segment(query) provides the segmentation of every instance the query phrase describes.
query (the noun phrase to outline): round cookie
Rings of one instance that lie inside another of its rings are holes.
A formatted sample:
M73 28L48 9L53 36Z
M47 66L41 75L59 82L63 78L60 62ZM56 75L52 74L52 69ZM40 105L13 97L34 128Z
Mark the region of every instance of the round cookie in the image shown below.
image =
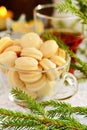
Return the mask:
M56 55L53 56L49 59L56 64L58 66L60 66L66 63L66 60L60 56Z
M60 48L58 50L58 55L63 58L66 59L66 51Z
M27 90L23 81L20 80L22 79L20 79L17 71L10 71L12 70L8 71L7 78L8 78L8 82L11 88L19 88L30 96L34 98L38 97L37 96L37 94L33 92L27 91Z
M15 68L22 70L26 70L24 71L29 70L37 70L38 68L38 61L36 59L29 57L20 57L16 59L15 62ZM25 73L26 73L26 72L25 71Z
M37 81L38 80L42 77L42 69L40 65L36 71L25 72L23 73L24 72L19 72L20 79L25 82L32 83Z
M4 37L0 39L0 53L1 53L8 47L14 44L14 42L9 38L11 37Z
M43 74L41 78L37 81L32 83L25 83L27 90L30 91L34 92L38 91L48 84L48 81L45 75Z
M23 48L23 50L21 52L21 56L26 56L36 58L34 59L41 60L42 59L43 55L41 51L35 48Z
M54 55L58 50L58 46L56 42L57 41L52 40L48 40L46 41L42 44L40 49L43 54L44 57L47 58L48 58Z
M42 76L41 72L35 72L37 73L33 72L35 73L29 73L31 74L25 73L19 73L20 79L25 82L31 83L35 82L41 78Z
M18 72L10 70L9 70L7 74L8 82L9 83L11 88L16 88L17 87L21 89L24 89L25 86L23 81L21 81L19 77Z
M20 54L21 50L21 46L15 45L14 45L7 47L4 51L4 52L9 51L14 51L18 56Z
M22 36L21 40L20 38L21 45L23 48L26 47L33 47L38 49L38 47L39 49L42 43L42 40L37 33L31 32L28 33Z
M47 85L46 85L41 89L37 91L37 94L39 98L46 96L44 97L50 97L48 98L52 97L54 90L54 86L52 86L49 80L48 81Z
M50 60L46 58L42 59L40 62L41 67L42 66L45 71L46 74L50 81L51 80L55 80L57 77L58 73L56 69L56 64L54 63Z
M15 65L15 61L17 58L17 56L15 52L11 51L6 51L8 52L4 52L0 54L0 63L10 67L13 67Z

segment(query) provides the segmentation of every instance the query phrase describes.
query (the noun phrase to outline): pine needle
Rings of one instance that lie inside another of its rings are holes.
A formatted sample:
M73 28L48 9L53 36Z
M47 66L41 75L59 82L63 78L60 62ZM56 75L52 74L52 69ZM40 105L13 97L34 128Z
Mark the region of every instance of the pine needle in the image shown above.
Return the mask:
M87 24L87 16L85 15L84 14L84 13L79 10L79 9L75 7L76 6L71 3L73 2L69 0L65 0L65 1L59 4L60 3L57 4L56 9L61 13L62 12L66 13L69 12L76 15L80 18L81 18L81 21L82 19L84 23Z
M30 98L26 93L21 90L17 88L15 89L13 89L12 92L13 96L18 100L22 102L31 110L36 113L38 112L38 114L44 115L45 112L42 106L34 100L33 99L30 95Z
M87 114L87 107L73 107L69 104L63 102L53 101L55 100L45 101L40 103L35 100L28 95L23 92L19 89L13 89L12 92L13 96L18 99L22 101L26 104L29 109L31 109L31 113L26 112L26 113L9 110L8 110L1 108L0 111L0 124L1 128L5 130L5 129L24 130L58 130L66 130L64 129L71 130L86 130L87 126L82 124L75 119L72 115L74 113L84 115L86 118ZM46 110L46 107L50 107L49 106L53 109L50 109ZM35 115L34 111L36 108L37 113ZM44 115L42 114L44 111ZM27 105L30 104L29 106Z
M1 108L0 109L0 125L1 129L6 129L13 130L11 129L18 130L52 130L86 130L87 128L87 126L83 124L82 124L78 121L72 116L75 112L76 114L85 115L83 116L87 117L87 107L73 107L69 104L62 102L52 100L48 101L45 101L40 103L36 101L34 100L36 99L32 99L32 103L31 101L31 97L27 95L25 97L25 93L18 89L13 89L12 94L13 92L13 96L16 95L15 98L20 99L20 100L25 102L27 106L28 103L30 103L30 104L29 108L31 108L31 113L26 112L26 113L14 111ZM43 108L44 113L45 111L44 115L38 115L38 113L39 113L41 108ZM33 110L34 109L36 108L38 112L37 111L36 115ZM50 109L46 110L46 107L50 107L49 106L53 109ZM34 105L35 102L35 107L30 107ZM21 95L19 96L17 96L17 93Z

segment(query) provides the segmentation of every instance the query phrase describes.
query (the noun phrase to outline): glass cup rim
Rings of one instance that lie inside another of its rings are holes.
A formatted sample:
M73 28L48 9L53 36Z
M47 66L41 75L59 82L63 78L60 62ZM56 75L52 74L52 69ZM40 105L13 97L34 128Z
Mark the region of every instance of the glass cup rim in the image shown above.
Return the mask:
M13 71L22 72L30 73L31 72L42 72L42 73L54 70L61 70L62 69L69 64L71 59L70 55L66 52L67 60L66 58L66 63L62 65L55 68L52 68L44 70L37 70L39 69L35 70L24 70L13 67L8 66L1 63L0 64L1 70L3 68L4 69Z
M78 19L79 17L70 13L59 13L58 17L46 15L38 12L37 11L47 8L54 7L57 5L55 4L42 4L44 5L40 4L36 6L33 11L34 13L34 17L36 15L42 18L51 19L58 20L65 19L69 20L67 19ZM63 17L61 17L62 14Z

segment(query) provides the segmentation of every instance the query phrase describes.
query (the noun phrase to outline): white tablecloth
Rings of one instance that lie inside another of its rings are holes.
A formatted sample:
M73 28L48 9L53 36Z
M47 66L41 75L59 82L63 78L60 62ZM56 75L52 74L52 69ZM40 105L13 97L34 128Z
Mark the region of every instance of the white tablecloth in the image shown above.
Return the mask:
M76 94L72 97L68 99L64 100L64 101L69 103L73 105L74 106L87 106L87 81L84 81L80 82L78 86L78 90ZM25 108L23 108L19 106L13 102L9 100L9 88L5 87L3 89L3 86L0 86L0 107L1 107L14 110L20 110L25 111Z

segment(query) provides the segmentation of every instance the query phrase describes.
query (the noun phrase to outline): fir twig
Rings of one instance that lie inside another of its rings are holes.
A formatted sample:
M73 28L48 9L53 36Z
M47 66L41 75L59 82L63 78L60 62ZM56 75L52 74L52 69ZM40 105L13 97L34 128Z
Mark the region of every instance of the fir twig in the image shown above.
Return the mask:
M43 128L45 128L45 125L41 124L42 119L37 115L26 113L25 114L21 112L17 112L9 110L8 110L1 108L0 109L0 119L3 120L0 125L4 128L9 128L9 129L13 127L15 127L15 129L18 128L22 129L23 128L30 128L31 126L31 128L35 127L37 129L35 130L39 130L39 128L42 128L44 130Z
M79 47L78 50L80 53L86 57L87 57L87 44L85 44L85 48L84 49Z
M87 118L87 107L73 107L69 104L64 102L60 102L53 100L49 100L51 101L46 101L41 103L42 106L46 107L51 106L52 108L52 110L48 110L49 115L51 113L55 115L56 115L56 112L60 114L64 114L65 117L65 114L70 115L74 113L77 113L81 115L85 115ZM56 109L53 109L54 108ZM53 116L53 115L52 114L52 116Z
M87 116L87 107L73 107L69 104L63 102L53 101L55 100L40 102L42 103L37 102L33 98L31 103L31 97L27 95L26 98L24 92L22 94L22 91L17 89L15 90L13 89L12 93L19 99L25 102L27 106L27 102L29 103L30 101L30 106L33 106L35 102L35 108L37 108L38 113L36 114L33 113L35 111L32 111L33 109L30 110L33 112L31 113L27 113L26 111L26 113L8 110L1 108L0 111L0 127L5 130L5 128L9 129L10 130L12 129L17 130L50 130L86 130L87 128L87 126L83 124L82 124L75 119L72 115L73 113L80 114L86 116ZM45 113L43 114L45 115L38 115L39 111L39 110L38 106L42 108L43 107ZM46 110L46 106L47 107L50 106L52 107L51 111L50 109ZM19 94L20 92L20 96L17 96L17 92ZM51 115L54 114L54 116ZM24 101L23 99L24 96Z
M76 0L77 4L76 4L79 8L79 10L83 13L85 13L83 14L87 16L87 0L82 1L84 0Z
M55 100L51 100L47 101L44 101L40 103L43 107L49 106L56 107L70 107L71 109L71 105L67 103L67 104L63 102L59 102Z
M10 130L10 128L20 129L20 130L22 129L26 129L26 130L30 128L32 128L32 130L34 129L35 130L54 130L56 127L56 129L60 129L61 130L62 128L72 130L85 130L86 126L84 125L83 125L73 118L72 117L68 117L63 119L64 118L60 119L57 119L45 117L41 118L43 117L38 117L38 119L36 115L34 116L31 114L29 115L29 113L26 117L26 115L22 115L22 113L21 113L22 117L23 118L18 118L21 117L21 116L19 116L15 118L14 113L13 114L11 118L11 114L9 117L10 118L6 118L5 119L6 115L10 115L8 114L9 112L9 110L7 110L3 109L4 113L1 113L5 116L2 116L4 117L1 124L0 125L1 126L3 127L1 128L9 128L9 129ZM33 119L33 121L30 117L29 119L29 116L31 117L35 117ZM17 113L19 112L15 112L15 116L16 114ZM49 127L51 128L53 129L49 129ZM7 114L5 115L3 114Z
M18 100L22 102L31 110L36 113L37 112L42 115L44 115L45 112L42 106L34 100L33 99L30 95L30 98L26 93L21 90L17 88L15 89L13 89L12 92L13 96Z
M73 3L69 1L71 0L64 0L66 1L59 4L59 2L56 7L56 9L60 12L65 12L63 13L68 12L72 12L70 13L77 15L80 19L81 17L81 21L82 19L84 23L87 24L87 16L85 15L84 14L84 13L79 10L79 9L74 6L76 5L71 4Z
M84 72L83 73L87 78L87 71L80 65L76 63L71 62L70 66L72 66L70 67L78 70L80 70L80 72Z
M58 43L59 46L64 49L64 50L70 54L71 58L74 58L76 62L78 62L75 64L75 67L77 68L86 75L87 78L87 64L81 60L73 51L69 49L68 45L65 44L63 41L61 41L61 39L53 35L53 34L51 34L49 32L47 32L43 34L43 37L47 40L47 39L54 39ZM77 63L79 63L77 64Z

